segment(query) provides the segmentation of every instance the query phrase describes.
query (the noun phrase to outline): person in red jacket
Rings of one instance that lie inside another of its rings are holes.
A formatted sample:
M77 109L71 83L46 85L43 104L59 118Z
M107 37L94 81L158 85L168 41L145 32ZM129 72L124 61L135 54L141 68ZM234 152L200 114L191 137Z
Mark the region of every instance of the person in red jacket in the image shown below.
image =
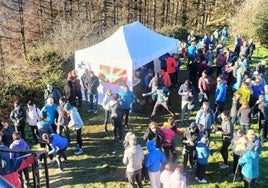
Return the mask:
M178 64L174 56L169 56L166 60L166 64L167 68L166 72L169 74L171 82L173 85L176 84L176 75L177 77L176 73L177 75L176 69L178 66Z

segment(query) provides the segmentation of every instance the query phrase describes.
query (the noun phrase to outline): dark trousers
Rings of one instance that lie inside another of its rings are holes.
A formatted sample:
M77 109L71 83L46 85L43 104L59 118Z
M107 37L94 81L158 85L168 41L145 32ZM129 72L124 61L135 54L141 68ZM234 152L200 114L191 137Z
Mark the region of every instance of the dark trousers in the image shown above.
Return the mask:
M41 148L46 148L47 145L48 147L50 152L50 150L52 150L51 146L49 144L41 142L40 145ZM39 156L41 157L39 158L40 160L41 162L43 158L44 160L45 154L43 154ZM50 160L53 160L53 154L52 154L50 155L49 156Z
M176 160L177 154L174 149L174 146L163 146L164 152L167 159L168 160L169 160L170 152L172 155L172 161L174 162Z
M56 133L62 136L62 133L63 131L68 142L69 145L70 141L70 136L69 127L66 125L57 125L57 129Z
M79 145L79 148L82 148L83 145L82 140L82 128L76 130L77 136L76 134L77 145Z
M216 102L214 107L214 111L215 117L216 118L219 116L217 115L221 115L220 114L223 110L224 102Z
M187 165L188 159L191 166L195 165L194 164L194 150L186 150L184 154L183 164L185 168Z
M254 188L255 180L256 179L252 179L246 178L244 176L244 188Z
M231 141L227 140L223 140L222 142L222 146L220 152L224 161L224 164L228 165L228 148L231 143Z
M38 141L38 135L39 135L37 126L35 125L33 126L29 126L31 127L31 131L32 135L34 141Z
M29 178L29 172L28 168L24 168L23 170L19 171L20 181L21 179L22 184L25 183L29 183L30 179ZM23 180L22 174L24 174L24 178Z
M142 183L142 169L138 169L140 170L137 170L133 172L128 172L128 171L126 172L129 184L129 188L134 188L136 187L135 182L137 182L138 186L138 188L143 188Z
M63 157L64 160L67 161L67 158L65 154L65 149L66 151L67 146L63 149L59 149L56 153L56 160L58 165L60 169L63 169L63 165L61 161L61 157Z
M82 101L82 93L80 89L75 91L74 92L74 99L73 104L76 105L76 101L75 103L76 100L76 96L79 100L79 107L81 107Z
M236 176L237 178L238 174L241 178L242 180L242 176L241 172L242 168L241 167L238 163L238 161L240 157L240 155L235 155L237 154L233 153L233 174L237 173ZM238 169L236 173L236 171L237 167Z
M260 137L262 141L265 139L267 139L267 135L268 121L266 120L259 120L259 127Z
M125 117L125 125L128 125L129 113L130 109L123 109L122 112L122 123L123 121L124 115Z
M97 111L98 109L98 93L88 93L89 110L93 111Z
M111 119L113 127L114 127L114 138L118 137L117 136L118 133L119 135L119 140L122 140L123 133L122 126L122 119L118 117L112 117Z
M18 126L13 126L15 127L15 131L20 133L20 134L23 139L25 139L25 125L20 125Z
M196 171L196 177L200 180L204 179L205 174L206 170L206 165L205 164L201 164L197 162Z
M107 125L109 121L110 117L110 110L105 110L104 115L105 113L104 122L104 128L105 132L109 131L107 129Z
M246 135L247 131L250 129L250 125L240 124L240 129L244 132L242 133Z

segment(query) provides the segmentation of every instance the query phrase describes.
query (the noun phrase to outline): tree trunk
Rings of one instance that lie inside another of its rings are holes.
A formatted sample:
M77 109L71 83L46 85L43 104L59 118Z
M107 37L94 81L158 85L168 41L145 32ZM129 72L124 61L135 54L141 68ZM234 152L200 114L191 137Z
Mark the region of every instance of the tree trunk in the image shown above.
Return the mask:
M20 28L21 40L23 53L25 57L27 57L26 46L25 28L24 22L23 7L23 0L18 0L18 5L19 11L18 9L19 17Z

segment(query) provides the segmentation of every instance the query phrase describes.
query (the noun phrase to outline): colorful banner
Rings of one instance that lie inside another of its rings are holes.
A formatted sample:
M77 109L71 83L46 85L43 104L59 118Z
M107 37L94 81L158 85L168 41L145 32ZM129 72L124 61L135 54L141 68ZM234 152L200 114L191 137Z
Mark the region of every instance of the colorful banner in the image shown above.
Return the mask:
M99 79L104 82L116 85L125 85L127 82L127 71L123 69L118 68L110 66L102 65L100 65L99 74Z

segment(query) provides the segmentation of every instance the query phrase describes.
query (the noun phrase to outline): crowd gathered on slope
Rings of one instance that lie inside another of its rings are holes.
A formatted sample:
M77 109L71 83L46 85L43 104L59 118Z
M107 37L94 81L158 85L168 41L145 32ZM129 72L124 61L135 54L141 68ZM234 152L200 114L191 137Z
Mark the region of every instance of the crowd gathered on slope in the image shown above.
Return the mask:
M126 85L122 86L122 90L118 93L113 93L113 88L108 88L101 104L104 110L104 133L108 134L108 123L112 124L113 139L120 142L124 147L124 153L123 162L126 166L126 176L128 180L129 187L135 187L137 182L139 188L143 187L142 178L149 177L151 188L187 188L187 177L189 173L194 174L197 182L203 184L207 183L206 176L206 170L208 163L208 158L212 153L209 147L210 143L210 136L216 132L221 134L222 142L220 152L223 159L218 168L225 169L230 167L228 148L232 146L233 157L232 170L234 176L244 181L244 187L254 187L256 180L259 176L259 160L263 142L267 141L268 113L268 88L266 84L265 59L258 62L256 66L251 67L251 58L255 49L255 45L251 39L247 43L238 34L234 40L234 51L226 46L226 41L230 36L226 27L219 31L215 30L210 37L207 33L198 41L193 31L189 34L186 41L178 41L178 53L164 55L159 57L161 70L155 72L153 63L148 64L135 71L135 75L140 84L141 96L145 106L153 104L149 126L144 132L143 138L146 142L146 153L137 142L137 137L135 133L126 131L129 127L129 116L131 111L143 111L149 108L139 108L139 101L133 91ZM53 154L55 154L59 172L62 172L69 163L65 151L70 146L71 140L69 128L74 128L76 135L76 143L73 148L75 156L83 154L83 144L82 131L84 124L78 111L82 106L82 95L85 96L88 112L97 115L99 111L98 90L100 82L93 70L86 70L80 79L74 70L68 74L67 82L62 91L49 83L44 93L44 106L39 109L32 100L28 101L25 111L19 101L15 102L9 120L1 119L0 149L26 150L30 148L25 138L25 126L29 124L31 132L31 143L40 143L40 148L47 149L50 160L50 165L54 165ZM29 156L11 152L10 154L2 156L3 175L9 182L17 187L27 187L30 181L29 174L25 162L29 161ZM178 94L180 107L175 111L171 107L173 103L170 96L172 92ZM165 114L163 108L171 115L161 127L156 118ZM176 135L181 135L183 144L181 152L176 150ZM252 120L257 117L259 130L258 134L251 128ZM185 78L181 78L180 69L184 65L189 75ZM179 111L178 121L188 127L183 131L176 123L176 115ZM230 112L226 107L227 98L232 98ZM183 160L182 164L177 164L178 153L182 154ZM38 156L39 166L43 166L44 155ZM194 120L190 119L193 109L197 110ZM15 174L14 178L9 178L10 174ZM220 128L215 124L221 124ZM184 81L181 85L179 80Z

